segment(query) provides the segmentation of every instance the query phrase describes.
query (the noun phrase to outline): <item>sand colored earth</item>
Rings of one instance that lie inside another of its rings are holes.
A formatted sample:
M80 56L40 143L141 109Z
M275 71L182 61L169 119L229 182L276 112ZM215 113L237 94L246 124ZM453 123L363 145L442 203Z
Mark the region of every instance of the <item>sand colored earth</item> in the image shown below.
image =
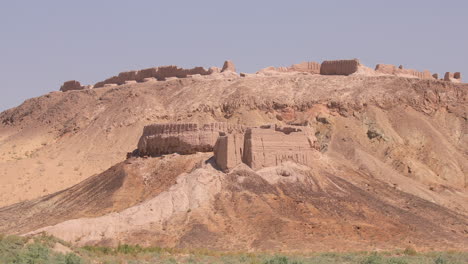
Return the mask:
M123 242L172 247L200 247L229 250L362 250L403 248L410 245L426 250L468 249L468 167L467 84L433 80L360 74L347 76L326 76L306 73L254 74L244 78L229 71L220 74L164 81L151 81L62 93L56 92L28 100L21 105L0 114L0 207L0 232L21 234L47 232L77 244L115 244ZM257 126L265 124L309 126L314 131L315 143L311 163L306 166L289 161L277 166L250 168L242 163L224 172L217 167L211 152L182 155L171 154L148 158L126 158L128 152L134 151L146 125L158 123L193 123L202 124L224 122L238 125Z

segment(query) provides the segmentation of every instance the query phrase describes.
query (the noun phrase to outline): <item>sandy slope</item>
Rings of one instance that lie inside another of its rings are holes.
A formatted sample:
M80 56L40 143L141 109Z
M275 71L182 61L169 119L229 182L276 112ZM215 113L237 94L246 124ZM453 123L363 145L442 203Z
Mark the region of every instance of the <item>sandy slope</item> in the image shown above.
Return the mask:
M170 246L195 247L201 244L211 248L234 249L312 249L316 250L388 248L401 247L414 243L425 249L465 248L467 235L468 195L467 85L389 76L327 76L300 74L287 74L272 76L231 77L220 79L186 79L125 85L119 87L51 94L29 100L20 106L0 113L0 206L11 205L0 209L0 230L15 233L23 233L41 229L77 243L115 243L122 241ZM162 164L160 159L132 159L116 165L102 174L91 177L124 160L126 152L133 150L145 124L157 122L186 122L224 121L252 125L269 123L290 124L307 123L315 128L321 149L317 154L316 167L309 169L290 164L280 168L268 168L255 172L243 167L228 174L221 173L209 164L210 153L191 156L168 156ZM158 185L143 185L148 176ZM289 177L283 177L282 170L290 170ZM35 200L10 205L25 199Z
M466 107L466 85L386 76L374 77L356 76L352 77L291 74L282 76L240 78L208 79L187 79L126 85L116 87L63 93L57 92L29 100L20 106L0 113L0 205L7 205L22 200L34 198L66 188L125 159L125 153L134 150L144 124L158 122L187 121L203 122L224 121L254 125L270 122L283 123L313 120L325 105L325 112L341 117L351 117L360 121L360 131L349 131L364 136L368 127L383 129L393 125L395 131L385 131L393 135L403 128L404 138L400 136L392 138L390 142L371 141L364 143L378 150L384 145L404 153L409 149L414 158L409 161L416 167L433 166L425 169L425 174L432 181L463 187L466 183L466 148L467 142ZM422 149L424 142L420 140L432 141L430 148L438 148L438 140L443 140L444 153L428 153L428 149ZM429 120L412 123L410 111L414 112L413 119L423 118ZM403 171L408 164L398 164L393 163ZM398 126L399 122L406 122L412 127ZM425 178L418 171L411 176ZM419 157L419 153L427 157Z

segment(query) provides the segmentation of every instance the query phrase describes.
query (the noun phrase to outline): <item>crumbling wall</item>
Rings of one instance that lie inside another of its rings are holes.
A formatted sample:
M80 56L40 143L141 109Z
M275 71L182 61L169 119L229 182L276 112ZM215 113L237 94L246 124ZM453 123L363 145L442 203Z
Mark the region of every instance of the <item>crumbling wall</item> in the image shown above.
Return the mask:
M377 64L375 70L376 72L385 74L389 74L396 75L397 69L398 68L394 65L386 64Z
M73 80L69 80L71 81L67 81L61 86L60 91L64 92L72 90L81 90L86 89L86 87L81 85L80 82Z
M452 73L450 72L446 72L444 76L444 80L447 81L459 83L461 82L461 73L459 72Z
M273 67L271 66L260 70L256 73L269 74L267 73L282 72L305 72L315 74L320 74L320 63L314 62L303 62L298 64L294 64L289 67Z
M215 161L219 168L223 170L231 169L243 162L255 170L271 166L276 166L286 161L292 161L312 167L312 155L315 150L314 145L316 139L312 128L304 126L291 126L281 127L269 125L258 128L248 128L242 125L223 123L213 123L201 125L195 123L173 124L157 124L146 126L138 144L138 152L140 156L155 156L174 153L185 154L192 154L198 152L214 152Z
M358 59L355 59L351 60L341 60L323 61L320 68L320 74L325 75L349 75L354 73L358 71L358 70L361 65Z
M316 74L320 74L320 69L321 65L319 63L315 62L301 62L303 63L295 64L294 64L288 68L288 72L289 71L306 72Z
M297 163L312 166L312 155L314 151L314 144L316 140L312 128L298 126L280 127L269 126L258 128L248 128L245 134L243 162L255 170L271 166L276 166L286 161L293 161Z
M120 73L116 76L111 77L103 81L99 82L94 85L94 88L104 87L107 84L115 84L119 85L123 84L127 81L132 81L143 82L147 78L155 78L158 80L164 80L167 78L173 77L184 78L190 75L198 74L203 75L208 75L212 73L210 70L207 70L202 67L197 67L190 69L186 69L180 68L176 66L162 66L160 67L150 68L144 69L137 71L132 71L124 72Z
M243 126L225 123L214 123L202 125L199 125L195 123L170 123L168 124L156 124L145 126L142 137L140 139L138 145L138 151L140 156L154 156L173 153L186 154L192 154L198 152L209 152L213 151L214 146L218 138L220 132L230 133L237 132L243 132Z
M414 77L422 79L434 79L434 77L429 70L425 70L422 72L416 71L418 70L409 69L405 69L401 66L397 68L395 65L385 64L377 64L375 70L377 73L388 74L399 76L408 77Z
M229 71L234 72L236 72L236 68L233 62L229 60L225 61L221 70L221 72Z
M242 163L242 159L244 151L244 133L228 133L220 132L219 136L214 147L214 155L216 163L221 170L227 170L233 168L239 164Z

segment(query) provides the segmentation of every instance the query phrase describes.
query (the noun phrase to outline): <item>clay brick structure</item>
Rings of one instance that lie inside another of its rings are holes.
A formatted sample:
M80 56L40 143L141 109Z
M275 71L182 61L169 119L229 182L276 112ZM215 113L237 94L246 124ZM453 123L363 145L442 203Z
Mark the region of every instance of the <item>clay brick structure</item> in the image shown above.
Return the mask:
M161 81L171 77L185 78L189 75L193 75L197 74L204 75L208 75L212 73L210 70L207 70L202 67L197 67L190 69L186 69L180 68L176 66L162 66L160 67L150 68L144 69L137 71L132 71L124 72L120 73L116 76L111 77L103 81L99 82L94 85L94 88L98 88L103 87L107 84L114 84L121 85L128 81L144 82L148 78L154 78Z
M277 166L286 161L291 161L312 167L312 155L315 150L314 145L316 139L312 128L305 126L288 126L282 127L271 125L250 128L240 125L224 123L215 123L200 125L193 123L183 124L157 124L146 126L138 144L138 152L140 156L155 156L174 153L185 154L192 154L198 152L214 152L214 158L217 165L221 170L229 170L243 162L255 170L265 167Z
M406 77L404 76L410 77L414 77L422 79L434 79L434 77L429 70L425 70L422 72L416 71L418 70L409 69L405 69L400 65L398 68L394 65L386 64L377 64L375 70L377 73L388 74Z
M461 81L461 73L459 72L452 73L450 72L446 72L444 76L444 80L447 81L458 83L462 82Z
M304 72L314 74L320 74L320 63L314 62L310 61L312 62L302 62L298 64L294 64L288 67L272 67L272 66L262 69L256 73L260 73L279 72Z
M232 168L236 166L241 163L243 158L244 152L244 133L240 133L236 132L234 133L230 133L220 132L219 136L214 147L214 155L216 163L221 170L227 170Z
M396 66L395 65L385 64L377 64L375 68L375 71L381 73L385 74L389 74L396 75L397 70L398 70Z
M233 62L229 60L225 61L221 70L221 72L229 71L234 72L236 72L236 68Z
M285 127L271 126L263 126L265 127L247 129L245 136L243 162L256 171L264 167L276 166L286 161L291 161L308 166L312 166L312 155L315 150L313 145L316 140L312 128L304 126L289 126Z
M86 89L86 87L81 85L80 82L73 80L69 80L71 81L67 81L61 86L60 91L64 92L72 90L82 90Z
M359 60L357 59L353 59L351 60L341 60L323 61L320 68L320 74L323 75L349 75L354 73L358 71L358 70L361 65Z
M320 74L320 67L321 67L320 63L314 62L301 62L303 63L295 64L291 65L288 69L290 70L288 71L306 72L314 74Z
M200 125L193 123L185 123L181 124L173 123L168 124L155 124L144 127L143 134L139 141L138 146L139 156L154 156L173 153L186 154L192 154L198 152L209 152L213 151L214 146L218 138L220 132L229 133L238 132L242 134L245 128L243 126L239 125L224 123L215 123Z

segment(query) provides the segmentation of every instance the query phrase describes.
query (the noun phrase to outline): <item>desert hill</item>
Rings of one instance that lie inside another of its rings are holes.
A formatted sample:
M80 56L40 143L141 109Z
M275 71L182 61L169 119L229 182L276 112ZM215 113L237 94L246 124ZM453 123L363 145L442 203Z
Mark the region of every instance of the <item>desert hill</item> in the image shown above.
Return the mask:
M115 244L119 241L166 246L195 247L202 245L213 249L292 250L347 250L404 247L411 243L425 249L465 249L468 242L468 191L467 84L391 75L353 74L348 76L311 74L303 72L282 72L273 74L265 73L242 75L218 73L219 77L197 76L160 81L130 82L101 88L52 93L33 99L0 114L0 207L0 232L23 233L45 231L79 244ZM209 152L190 155L169 154L158 157L134 157L126 159L127 153L135 150L145 124L191 122L200 124L218 122L255 126L267 124L290 125L307 125L314 129L318 145L313 166L309 167L290 162L254 171L242 164L229 171L219 170Z

